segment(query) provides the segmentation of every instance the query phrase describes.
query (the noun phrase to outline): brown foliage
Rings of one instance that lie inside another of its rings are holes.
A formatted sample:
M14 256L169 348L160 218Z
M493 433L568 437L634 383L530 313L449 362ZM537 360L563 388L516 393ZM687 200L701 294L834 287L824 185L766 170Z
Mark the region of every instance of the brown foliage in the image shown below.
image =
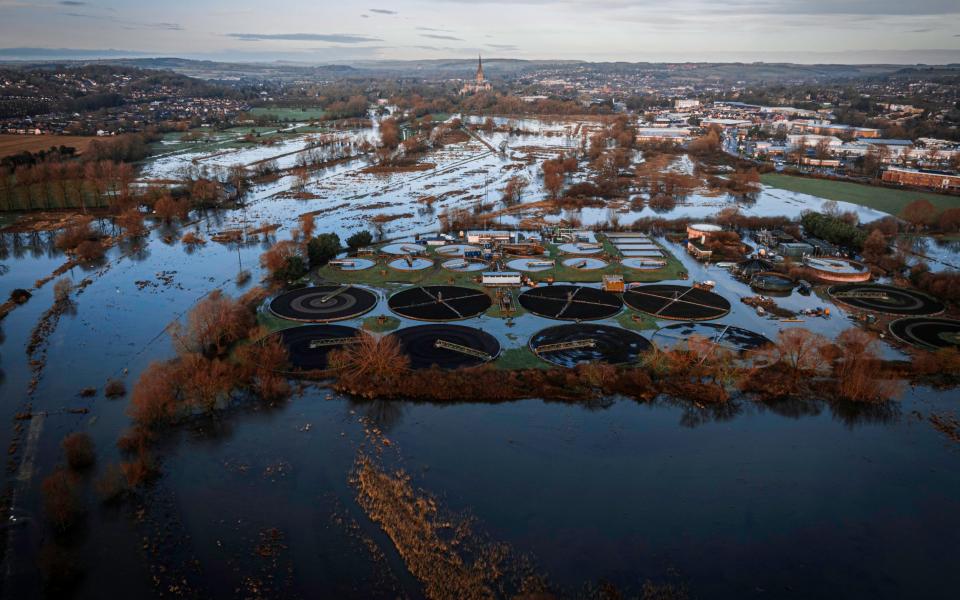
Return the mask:
M122 380L110 379L107 382L104 388L104 395L109 398L115 398L124 396L126 393L126 386Z
M302 247L295 242L288 240L284 240L278 242L260 256L260 265L272 274L282 272L288 267L288 259L294 257L300 257L302 253Z
M195 246L202 245L206 244L206 240L195 231L189 231L182 236L181 241L184 245L189 246Z
M106 248L100 240L88 240L80 243L77 247L75 251L78 258L84 261L91 261L99 259L103 257L106 251Z
M398 124L396 120L392 118L385 118L380 123L381 144L386 148L392 150L398 148L400 141L400 132Z
M392 336L377 338L367 333L362 333L358 343L350 344L330 354L329 363L331 368L337 372L340 384L348 389L388 389L396 384L399 377L409 369L409 358L402 352L398 340Z
M171 420L177 415L178 407L178 387L174 378L177 370L175 364L171 362L152 362L141 375L133 389L130 404L127 410L128 415L139 425L147 428L162 424Z
M62 531L71 528L82 515L84 511L78 485L74 477L66 469L59 468L50 475L44 479L41 485L45 512L55 527Z
M232 344L241 339L253 325L254 318L250 310L240 302L222 294L221 290L214 290L191 310L187 317L187 323L185 327L178 322L171 327L171 334L179 351L187 353L198 353L209 357L222 356Z
M57 248L64 251L77 249L82 243L90 241L95 241L99 239L99 234L92 229L92 217L84 216L74 218L76 219L58 235L55 240L55 244Z
M286 380L280 373L286 369L288 364L288 351L277 336L262 337L265 332L259 331L249 336L257 340L244 346L237 351L237 360L243 370L244 378L250 382L251 388L262 400L273 401L287 397L290 393L290 387Z
M135 207L127 210L118 215L115 220L116 224L120 227L127 236L134 237L143 236L146 232L146 228L144 224L144 217L140 210Z
M937 216L938 212L937 208L929 201L925 199L918 199L907 204L902 210L900 216L905 220L912 224L916 229L921 230L933 224Z
M83 470L93 465L96 459L94 443L88 434L80 432L76 432L67 436L62 440L61 444L68 466L73 470Z
M111 462L104 471L95 483L95 488L98 495L103 502L108 503L118 501L128 490L127 483L127 479L121 467Z
M860 329L852 328L844 331L838 337L835 351L836 355L833 366L834 383L833 392L837 398L857 402L880 402L890 400L899 393L900 385L885 372L880 365L876 339ZM828 356L834 352L826 352Z
M153 209L156 216L168 224L175 219L186 220L189 210L186 202L176 200L168 193L163 196L155 202Z

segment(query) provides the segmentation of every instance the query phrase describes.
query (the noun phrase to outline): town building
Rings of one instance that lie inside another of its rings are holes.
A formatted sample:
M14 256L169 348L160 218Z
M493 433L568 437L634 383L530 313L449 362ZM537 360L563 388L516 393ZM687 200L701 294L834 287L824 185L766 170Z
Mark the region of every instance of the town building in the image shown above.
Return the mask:
M898 167L889 167L883 173L882 178L884 182L935 189L950 190L960 190L960 175L930 170L913 169Z
M478 56L478 66L474 81L470 82L465 82L463 87L460 92L461 95L465 95L474 94L482 92L488 92L492 90L492 86L489 81L486 80L483 69L482 62L482 58Z

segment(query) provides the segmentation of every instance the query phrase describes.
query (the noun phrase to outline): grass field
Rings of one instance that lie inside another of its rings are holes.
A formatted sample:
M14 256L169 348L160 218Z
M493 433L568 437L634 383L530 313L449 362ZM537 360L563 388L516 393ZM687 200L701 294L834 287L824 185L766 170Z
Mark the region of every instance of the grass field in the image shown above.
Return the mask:
M249 111L252 116L256 117L265 116L274 120L282 122L291 121L303 121L322 118L325 112L323 109L314 107L293 108L285 107L256 107Z
M94 136L43 135L14 135L2 134L0 138L0 158L20 153L24 151L35 152L48 149L53 146L58 147L62 145L75 148L78 153L84 152L92 141L99 139Z
M867 207L893 215L898 215L904 206L917 199L927 199L939 209L960 207L960 197L903 189L894 189L847 182L800 177L780 174L769 173L761 175L761 182L766 185L791 191L808 194L831 200L848 202Z

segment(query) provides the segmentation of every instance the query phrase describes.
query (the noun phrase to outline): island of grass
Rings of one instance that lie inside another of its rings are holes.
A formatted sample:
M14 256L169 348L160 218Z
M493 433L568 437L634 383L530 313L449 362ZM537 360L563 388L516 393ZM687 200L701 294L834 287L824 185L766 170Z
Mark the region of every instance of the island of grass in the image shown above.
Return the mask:
M795 192L816 196L829 200L842 201L867 207L893 215L899 215L903 208L911 202L920 199L928 200L940 210L957 206L960 200L955 196L905 189L894 189L857 183L796 176L774 173L761 174L761 182L766 185Z
M401 322L398 318L387 315L378 315L365 318L362 323L363 329L374 333L383 333L395 330L400 326Z

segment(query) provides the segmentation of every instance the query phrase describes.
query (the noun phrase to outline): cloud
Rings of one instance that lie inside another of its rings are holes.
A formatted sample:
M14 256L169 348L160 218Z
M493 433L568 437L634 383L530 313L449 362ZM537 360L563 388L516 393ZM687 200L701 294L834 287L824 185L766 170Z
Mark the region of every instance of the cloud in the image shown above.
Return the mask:
M462 38L457 37L448 35L424 33L419 36L426 38L439 40L464 41Z
M181 31L184 29L180 24L171 22L148 22L130 21L108 16L93 15L73 12L59 13L68 17L82 19L101 21L106 21L119 24L125 29L131 30L142 29L147 29L173 31Z
M58 4L65 6L71 6L75 7L88 5L86 2L71 0L61 0Z
M499 44L489 43L485 46L496 50L509 51L517 51L520 49L516 45L510 44Z
M382 39L362 35L337 33L333 34L294 33L276 34L244 33L227 33L227 37L238 39L242 41L257 41L270 40L293 41L315 41L348 44L354 44L383 41Z
M397 11L390 10L384 9L370 9L369 8L370 12L375 13L387 15L394 15L398 14Z

